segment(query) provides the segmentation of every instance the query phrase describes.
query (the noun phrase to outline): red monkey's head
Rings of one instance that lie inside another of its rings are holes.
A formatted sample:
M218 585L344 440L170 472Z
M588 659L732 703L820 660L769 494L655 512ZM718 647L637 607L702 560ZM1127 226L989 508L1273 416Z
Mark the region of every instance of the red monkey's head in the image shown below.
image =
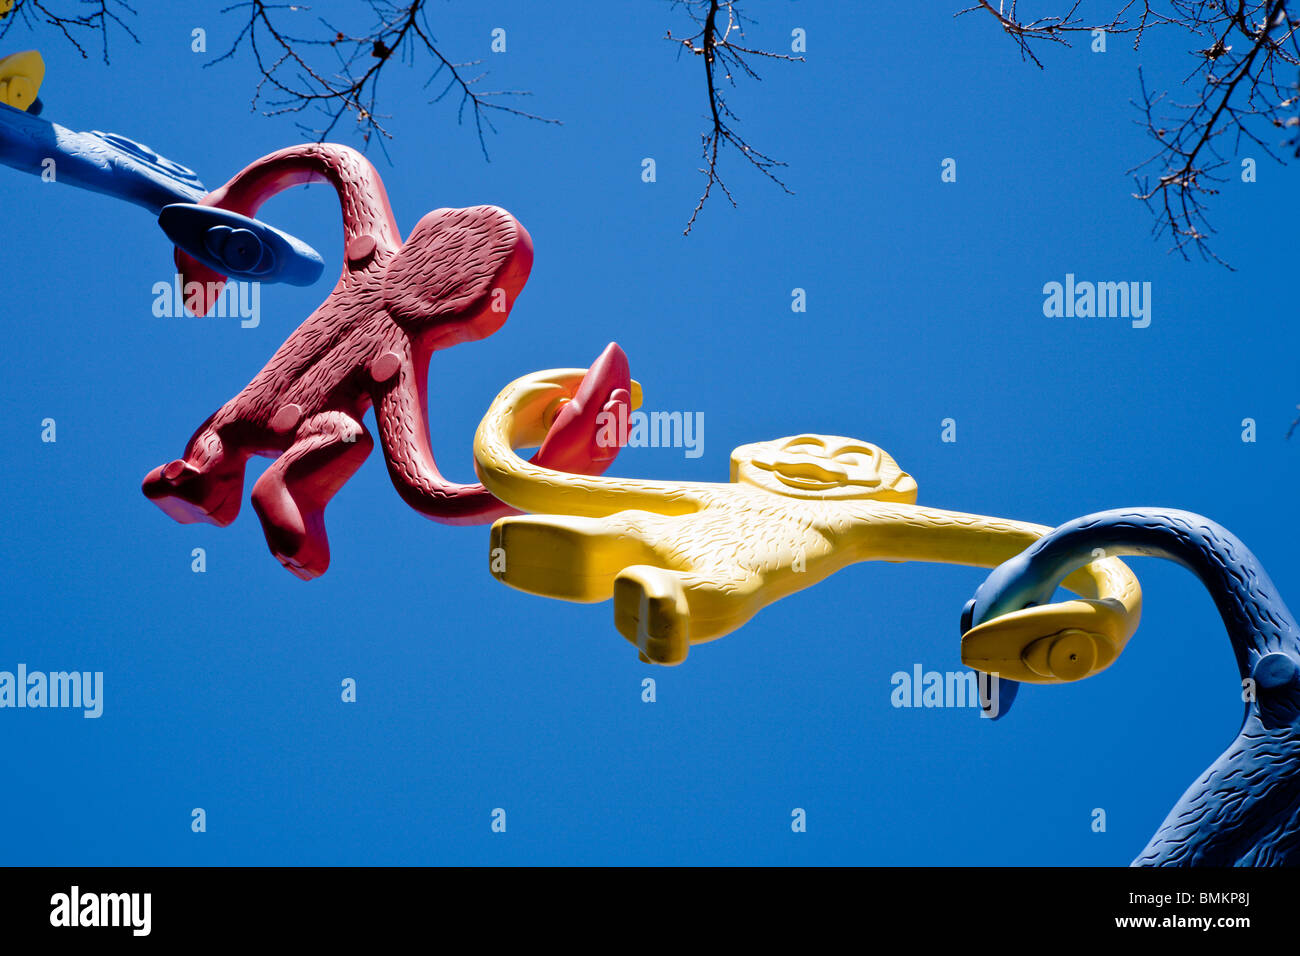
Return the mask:
M524 227L507 211L490 205L466 208L434 210L421 219L387 269L384 281L384 304L395 321L436 349L489 336L501 327L528 277L533 259L532 241Z

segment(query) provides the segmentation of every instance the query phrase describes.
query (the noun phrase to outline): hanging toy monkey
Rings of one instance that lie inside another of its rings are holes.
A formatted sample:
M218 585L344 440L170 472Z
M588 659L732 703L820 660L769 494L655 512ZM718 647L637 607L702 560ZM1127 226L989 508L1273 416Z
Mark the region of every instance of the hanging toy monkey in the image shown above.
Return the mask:
M849 438L805 435L745 445L732 451L730 483L673 482L562 474L519 458L512 449L540 442L553 412L571 398L582 381L581 370L554 370L518 379L499 394L481 423L475 439L476 470L487 489L512 506L532 514L498 520L491 530L492 573L504 583L527 592L571 601L594 602L613 598L615 626L650 663L677 664L686 658L689 644L710 641L736 630L764 606L814 584L847 565L871 560L941 562L993 567L1032 544L1048 527L915 505L917 484L879 447ZM1109 558L1087 564L1064 582L1083 599L1058 604L1034 634L1018 631L1013 649L991 627L985 641L968 646L980 669L1038 683L1078 680L1113 663L1138 624L1142 599L1137 581L1122 562ZM1079 627L1099 636L1097 655L1083 668L1066 656L1047 654L1041 670L1025 667L1021 654L1048 648ZM632 395L613 396L627 406Z
M74 130L46 120L39 94L46 68L38 51L25 51L0 58L0 148L0 165L50 181L109 196L142 207L159 217L159 225L175 246L209 267L208 279L236 278L265 283L282 282L300 286L313 284L323 272L323 258L306 243L268 224L200 201L207 191L194 171L143 144L117 133ZM0 5L0 21L6 11Z
M377 171L359 152L336 144L311 144L284 149L257 161L200 203L250 217L270 197L296 184L321 181L331 184L340 199L344 229L343 274L326 300L291 334L251 383L212 415L191 438L182 457L152 470L143 481L143 493L176 521L228 525L239 513L246 462L253 454L276 458L255 484L251 498L271 550L286 569L305 580L324 574L330 560L323 515L326 504L366 459L374 443L361 418L373 406L389 477L407 504L430 519L448 524L483 524L512 511L478 484L458 484L442 477L432 455L426 418L428 366L434 351L486 337L501 327L528 277L533 257L530 235L507 211L490 206L430 211L403 241ZM628 394L627 362L612 343L587 378L583 399L557 418L539 462L599 472L614 458L618 448L596 447L593 421L610 393ZM179 249L176 261L186 285L201 290L196 312L207 312L224 277ZM236 245L237 231L222 240Z

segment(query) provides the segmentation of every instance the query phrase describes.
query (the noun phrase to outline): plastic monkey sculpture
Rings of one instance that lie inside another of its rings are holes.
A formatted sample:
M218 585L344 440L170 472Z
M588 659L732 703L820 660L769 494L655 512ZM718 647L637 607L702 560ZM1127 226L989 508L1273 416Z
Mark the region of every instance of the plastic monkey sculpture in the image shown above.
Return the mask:
M767 604L812 585L849 564L871 560L944 562L993 567L1024 548L1050 529L1038 525L916 506L917 483L877 446L848 438L806 435L740 446L731 455L731 483L693 483L566 475L520 459L512 450L540 439L550 408L574 393L582 379L580 370L557 370L520 378L496 397L475 438L475 465L485 486L504 501L533 515L501 519L491 529L492 571L501 581L524 591L572 601L595 602L613 597L616 628L651 662L675 665L686 658L689 644L712 640L735 630ZM1086 673L1071 667L1027 678L1046 683L1077 679L1109 665L1137 626L1141 590L1124 564L1111 558L1080 569L1065 584L1085 599L1074 603L1074 613L1110 639ZM1035 634L1033 641L1055 639L1056 630Z
M143 493L177 521L228 525L239 513L246 462L253 454L276 458L255 484L251 498L272 552L289 571L306 580L324 573L330 561L323 508L367 457L374 443L361 418L373 406L389 476L404 500L421 514L445 524L483 524L511 511L479 484L457 484L441 477L431 451L426 416L427 368L434 351L490 335L501 326L528 276L533 256L529 234L508 212L492 206L436 210L423 217L403 243L377 171L362 155L346 147L326 144L292 147L262 158L201 202L251 216L267 198L295 184L324 180L337 191L343 212L345 262L339 282L326 300L291 334L257 376L197 429L181 458L153 469L143 481ZM596 446L593 419L609 393L628 394L627 364L613 344L586 386L595 397L560 416L539 460L600 472L618 450ZM184 279L215 279L208 268L177 252Z
M1059 527L993 571L968 606L963 626L967 639L978 638L980 630L1018 620L1023 627L1050 599L1057 585L1101 549L1108 555L1154 556L1171 560L1191 570L1212 595L1231 642L1246 700L1240 731L1224 752L1185 792L1133 865L1290 865L1300 862L1300 628L1254 555L1230 532L1207 518L1183 511L1143 508L1114 510L1082 517ZM1093 655L1092 638L1075 634L1070 645L1081 658Z

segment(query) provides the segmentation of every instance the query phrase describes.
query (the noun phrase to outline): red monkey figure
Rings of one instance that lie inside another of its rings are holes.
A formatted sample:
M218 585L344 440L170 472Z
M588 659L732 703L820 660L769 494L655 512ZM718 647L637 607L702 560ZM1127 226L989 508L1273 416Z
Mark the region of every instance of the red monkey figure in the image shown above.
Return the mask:
M330 561L323 518L326 505L365 460L374 444L361 419L372 404L390 477L404 500L421 514L445 524L481 524L517 512L497 500L480 484L456 484L441 477L431 451L426 416L427 368L434 351L488 336L500 328L529 274L534 253L528 233L507 211L491 206L434 210L423 217L403 244L378 171L357 151L331 143L285 148L255 162L200 202L252 217L266 200L293 185L321 181L332 184L341 201L345 243L343 275L326 300L289 336L254 380L209 418L190 439L183 457L152 470L143 481L143 493L176 521L229 525L240 511L246 462L254 454L277 459L255 483L251 498L271 550L285 568L305 580L324 574ZM627 357L612 343L592 367L575 398L559 410L536 461L558 468L600 475L619 450L597 446L595 416L631 400ZM204 285L197 311L209 311L225 278L178 250L175 260L183 282ZM217 233L210 241L239 241L239 236Z

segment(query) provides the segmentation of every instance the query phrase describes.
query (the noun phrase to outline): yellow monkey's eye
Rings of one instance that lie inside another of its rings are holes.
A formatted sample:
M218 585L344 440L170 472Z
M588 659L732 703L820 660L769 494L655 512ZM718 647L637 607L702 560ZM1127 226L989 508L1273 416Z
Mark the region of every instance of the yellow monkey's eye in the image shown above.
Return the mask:
M850 469L870 469L874 467L874 462L870 457L859 453L840 453L835 456L835 460Z
M873 460L877 454L870 448L860 445L851 445L842 447L837 450L834 457L838 458L853 457L858 457L869 460Z
M790 440L780 450L787 453L804 454L822 456L826 455L826 448L824 442L810 436L804 436Z

